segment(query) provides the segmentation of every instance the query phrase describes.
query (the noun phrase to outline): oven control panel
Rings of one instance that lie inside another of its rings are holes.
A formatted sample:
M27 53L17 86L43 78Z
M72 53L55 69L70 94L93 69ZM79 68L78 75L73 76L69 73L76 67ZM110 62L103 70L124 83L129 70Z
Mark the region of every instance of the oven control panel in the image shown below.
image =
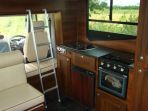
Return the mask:
M113 52L109 54L105 55L100 58L101 60L101 62L99 66L100 67L116 72L120 73L121 74L125 74L127 75L129 71L129 65L133 64L134 62L134 54L130 53L120 52L114 51L116 52Z
M128 74L129 68L124 64L113 61L108 60L104 59L101 59L100 67L101 66L103 68L114 71L115 72L117 72L123 74Z

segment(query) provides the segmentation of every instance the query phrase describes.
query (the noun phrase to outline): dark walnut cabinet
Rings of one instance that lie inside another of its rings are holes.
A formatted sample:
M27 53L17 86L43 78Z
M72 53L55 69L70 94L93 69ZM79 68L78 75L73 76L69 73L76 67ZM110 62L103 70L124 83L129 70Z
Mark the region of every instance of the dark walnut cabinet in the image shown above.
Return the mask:
M91 109L91 107L92 109L94 105L95 95L94 97L95 93L95 83L96 67L96 58L80 54L81 53L77 53L73 52L71 58L72 64L71 62L72 66L71 73L72 89L72 98L76 100L82 104L83 105ZM75 69L72 67L76 67L76 69Z
M101 93L97 93L96 96L96 111L127 111L126 105L118 100L105 94Z
M94 106L95 94L95 85L94 87L95 81L95 77L87 76L87 74L82 74L78 72L72 70L73 65L74 66L78 66L77 67L85 69L89 71L90 71L95 74L96 64L95 65L96 60L95 58L84 55L78 53L66 51L65 53L61 53L57 52L57 59L58 65L57 67L59 87L62 95L65 96L69 97L77 101L81 104L87 107L91 108Z
M94 104L94 101L95 97L94 99L95 91L94 93L95 89L95 75L93 76L94 75L90 76L92 75L87 75L87 72L85 72L86 70L83 72L81 72L75 71L73 68L71 72L72 88L72 98L79 102L83 105L89 108L92 108Z
M65 53L65 55L63 54L57 54L57 64L58 62L57 67L58 77L59 87L62 95L65 96L70 96L71 94L70 95L71 91L71 70L70 69L71 65L71 61L70 57L67 57Z

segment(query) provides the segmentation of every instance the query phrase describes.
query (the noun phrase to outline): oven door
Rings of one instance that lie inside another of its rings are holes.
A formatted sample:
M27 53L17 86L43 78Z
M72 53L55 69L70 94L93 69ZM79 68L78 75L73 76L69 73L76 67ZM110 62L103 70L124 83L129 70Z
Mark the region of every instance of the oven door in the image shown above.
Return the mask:
M119 73L118 73L102 68L103 67L99 67L99 80L98 84L99 88L100 88L112 94L121 98L125 98L124 99L126 98L127 86L127 81L128 77L127 75L123 75Z

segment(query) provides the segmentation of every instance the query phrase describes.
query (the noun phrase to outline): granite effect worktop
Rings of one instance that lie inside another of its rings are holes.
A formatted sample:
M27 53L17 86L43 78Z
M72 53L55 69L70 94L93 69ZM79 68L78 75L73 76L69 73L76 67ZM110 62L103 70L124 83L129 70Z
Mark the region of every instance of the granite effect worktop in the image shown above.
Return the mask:
M80 50L70 47L69 47L65 45L61 45L58 47L61 47L67 50L68 52L68 50L71 51L79 53L83 55L89 56L97 58L101 58L101 57L113 52L114 52L114 50L107 48L102 47L98 47L94 46L94 48L92 48L84 50ZM132 68L134 68L134 64L135 63L129 65L130 70Z
M83 50L79 50L69 47L68 47L64 45L60 45L60 47L64 48L64 49L72 51L77 52L84 55L91 56L97 58L101 57L102 56L106 55L112 52L112 50L110 49L100 47L96 47L89 49Z

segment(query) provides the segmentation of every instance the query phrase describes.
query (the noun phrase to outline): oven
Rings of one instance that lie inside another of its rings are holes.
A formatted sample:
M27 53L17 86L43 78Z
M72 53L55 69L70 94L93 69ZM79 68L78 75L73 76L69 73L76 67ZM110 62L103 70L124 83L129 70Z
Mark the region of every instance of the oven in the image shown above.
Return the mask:
M104 56L100 58L100 64L98 70L98 88L118 97L125 99L126 99L127 91L128 82L129 70L129 65L130 65L135 61L133 60L134 56L132 54L120 53L115 52Z
M125 98L124 99L126 98L127 86L128 80L128 76L124 74L118 73L111 70L106 69L102 67L99 67L99 77L98 75L99 81L98 79L99 83L98 84L99 88L112 94L121 98Z

